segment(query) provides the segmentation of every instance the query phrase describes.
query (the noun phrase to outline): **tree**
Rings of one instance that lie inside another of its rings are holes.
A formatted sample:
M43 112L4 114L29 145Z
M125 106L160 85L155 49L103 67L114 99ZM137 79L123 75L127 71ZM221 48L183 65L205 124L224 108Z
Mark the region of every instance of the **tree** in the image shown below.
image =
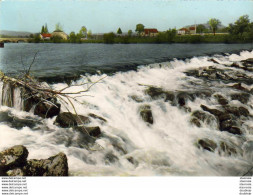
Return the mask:
M80 34L82 38L87 37L87 28L84 26L82 26L79 32L79 34Z
M41 31L41 34L45 33L45 29L43 24Z
M49 33L48 29L47 24L45 24L44 31L44 33Z
M136 26L136 30L134 31L138 32L139 36L140 34L140 33L144 31L144 25L142 24L137 24Z
M132 36L132 30L130 30L129 29L128 34L129 37Z
M76 41L76 36L75 32L71 32L69 36L69 40L71 43L75 43Z
M87 36L89 39L92 38L92 31L90 30L88 30Z
M63 30L63 28L61 24L59 23L58 22L55 26L55 31L60 32L64 31Z
M198 25L196 31L198 32L196 33L201 33L205 32L206 28L203 24L199 24L201 25Z
M242 38L243 34L244 32L244 34L251 31L251 26L250 22L249 17L248 15L244 15L242 16L233 24L229 24L228 30L229 32L230 33L234 35L239 35L240 38Z
M208 21L210 22L208 22L210 26L212 31L213 31L214 37L215 35L215 33L218 27L219 24L220 26L221 22L217 19L213 18Z
M111 33L107 33L103 35L104 42L108 44L109 43L110 44L114 43L115 34L112 32Z
M122 32L121 28L118 28L117 33L117 34L121 35L119 34L122 34Z

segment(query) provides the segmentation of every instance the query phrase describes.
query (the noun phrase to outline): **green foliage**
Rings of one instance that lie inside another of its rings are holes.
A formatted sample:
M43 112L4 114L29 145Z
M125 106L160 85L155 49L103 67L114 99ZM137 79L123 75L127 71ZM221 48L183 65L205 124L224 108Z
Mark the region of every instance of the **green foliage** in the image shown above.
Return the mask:
M45 31L44 25L43 25L41 30L41 34L43 34Z
M69 42L74 43L76 43L77 38L75 32L71 32L69 36Z
M250 23L249 16L247 15L243 15L233 24L229 24L228 30L230 34L238 38L239 39L246 41L247 40L252 40L253 38L253 23Z
M128 36L131 37L132 35L132 30L128 30Z
M41 42L41 38L39 34L36 34L34 37L34 42L37 43Z
M208 21L210 22L208 22L211 28L214 35L215 35L215 33L217 29L219 24L221 24L221 22L217 19L213 18Z
M107 33L103 35L103 37L104 43L109 44L110 44L114 43L115 35L112 31L111 33Z
M117 33L118 34L122 34L122 32L121 28L118 28Z
M51 41L54 43L61 43L62 41L62 37L58 36L53 36L52 38L51 36Z
M84 26L82 26L79 32L79 33L81 37L81 38L85 38L87 35L87 28Z
M62 32L63 30L63 28L61 24L59 23L58 22L55 26L55 31L58 32Z
M205 26L203 24L199 24L201 25L198 25L196 30L198 34L199 33L203 33L207 30Z
M134 31L138 32L139 36L141 32L144 32L144 25L142 24L137 24L136 26L136 30Z
M92 31L90 29L87 34L87 36L90 40L92 37Z
M48 29L47 24L45 24L44 33L49 33Z

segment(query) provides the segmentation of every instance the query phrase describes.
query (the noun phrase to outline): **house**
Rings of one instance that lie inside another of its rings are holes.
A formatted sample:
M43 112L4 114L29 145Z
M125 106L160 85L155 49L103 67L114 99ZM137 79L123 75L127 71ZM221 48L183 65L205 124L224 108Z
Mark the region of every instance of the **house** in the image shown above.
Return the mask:
M67 40L68 38L68 36L65 32L61 31L54 31L51 35L52 39L54 37L59 37L64 40Z
M189 27L189 30L190 34L196 34L196 26L193 26Z
M153 37L158 35L158 30L156 29L144 29L144 30L141 34L141 36L148 36L152 37L153 35Z
M189 30L186 28L183 28L179 29L177 33L178 35L182 35L189 34Z
M196 26L192 26L188 27L185 27L178 30L177 33L179 35L194 34L196 34Z
M41 35L40 33L40 38L44 40L50 40L51 36L51 34L47 33L42 33Z

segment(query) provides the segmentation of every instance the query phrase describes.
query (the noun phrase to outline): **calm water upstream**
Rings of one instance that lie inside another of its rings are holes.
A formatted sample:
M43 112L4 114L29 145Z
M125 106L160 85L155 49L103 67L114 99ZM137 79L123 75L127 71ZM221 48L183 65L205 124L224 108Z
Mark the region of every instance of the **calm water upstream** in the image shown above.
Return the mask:
M24 70L22 63L27 67L29 66L36 52L38 52L35 62L32 68L34 76L53 81L60 81L66 77L72 77L87 73L95 74L99 71L103 73L113 73L119 71L135 70L138 65L144 65L161 62L165 62L175 58L187 58L195 56L202 56L223 53L234 53L243 50L249 50L253 48L252 44L126 44L115 44L111 45L105 44L32 44L22 43L16 44L11 43L5 44L5 48L0 50L0 70L6 73L19 73Z

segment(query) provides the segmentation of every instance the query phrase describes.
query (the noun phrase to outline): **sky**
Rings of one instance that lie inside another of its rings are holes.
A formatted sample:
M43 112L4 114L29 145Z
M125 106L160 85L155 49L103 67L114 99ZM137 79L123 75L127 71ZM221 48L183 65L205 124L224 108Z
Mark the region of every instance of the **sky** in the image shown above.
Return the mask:
M253 20L253 0L4 0L0 1L0 30L25 31L35 33L40 31L42 26L46 23L50 32L55 31L55 23L60 23L66 33L70 33L71 31L78 32L82 26L85 26L94 33L116 32L119 27L125 32L131 29L135 31L136 24L142 23L147 28L157 28L160 32L172 28L180 28L186 25L205 23L211 18L216 18L220 20L224 26L233 22L243 15L248 14L252 22Z

